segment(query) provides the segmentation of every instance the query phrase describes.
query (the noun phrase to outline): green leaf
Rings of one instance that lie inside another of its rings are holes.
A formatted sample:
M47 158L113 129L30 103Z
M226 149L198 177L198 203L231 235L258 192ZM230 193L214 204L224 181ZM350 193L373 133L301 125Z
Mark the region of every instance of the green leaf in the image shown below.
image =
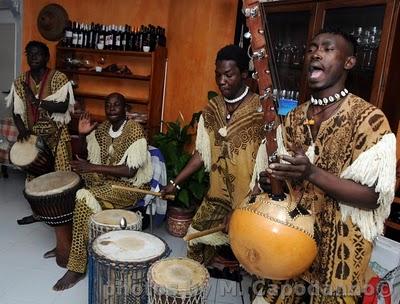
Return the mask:
M187 189L182 189L178 194L177 200L178 199L182 204L182 205L188 208L190 205L190 198L189 193Z

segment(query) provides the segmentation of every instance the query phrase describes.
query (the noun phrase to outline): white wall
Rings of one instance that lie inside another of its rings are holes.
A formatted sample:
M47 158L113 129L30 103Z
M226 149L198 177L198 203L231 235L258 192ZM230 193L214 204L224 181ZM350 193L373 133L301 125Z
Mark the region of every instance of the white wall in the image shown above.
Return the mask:
M21 60L21 54L22 50L21 45L22 38L21 31L21 19L19 14L14 10L8 9L2 4L0 11L0 35L1 39L0 46L0 118L10 115L9 109L6 109L5 104L3 101L5 96L1 91L8 91L13 80L20 72Z

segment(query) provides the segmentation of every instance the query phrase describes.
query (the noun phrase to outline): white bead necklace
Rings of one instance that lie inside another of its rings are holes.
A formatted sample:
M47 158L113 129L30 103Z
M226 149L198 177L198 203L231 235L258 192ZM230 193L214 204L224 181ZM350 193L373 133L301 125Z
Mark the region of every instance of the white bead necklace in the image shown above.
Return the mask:
M122 125L121 125L117 131L114 131L112 128L112 124L110 127L109 131L109 135L114 139L118 137L122 134L123 129L127 121L128 120L125 120Z
M315 97L311 96L311 104L316 105L326 105L333 102L338 101L342 98L346 96L349 92L346 88L339 93L337 93L328 97L326 97L321 99L313 98Z
M224 98L225 102L226 102L230 104L232 104L237 102L241 100L248 94L249 88L250 87L246 86L244 91L241 95L234 99L229 99L225 97Z

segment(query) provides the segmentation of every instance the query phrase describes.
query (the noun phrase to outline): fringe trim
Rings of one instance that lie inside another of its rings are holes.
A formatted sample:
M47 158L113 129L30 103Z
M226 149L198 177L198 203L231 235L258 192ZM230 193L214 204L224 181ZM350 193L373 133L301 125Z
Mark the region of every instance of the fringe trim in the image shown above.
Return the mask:
M204 120L202 115L200 115L199 121L198 123L196 141L195 145L196 149L199 153L204 163L205 169L208 172L212 171L211 170L211 156L210 139L206 129L204 125Z
M92 131L86 138L87 144L88 156L88 160L93 164L101 164L101 153L100 146L97 140L95 135L95 131Z
M74 96L72 85L70 81L67 82L67 83L53 94L48 96L44 99L45 101L64 102L69 94L69 99L68 101L69 105L67 111L64 113L52 113L51 117L54 121L64 123L62 124L67 124L69 123L71 119L70 112L72 113L74 110L75 101Z
M394 134L390 133L383 136L379 142L368 150L361 153L351 166L342 172L340 178L350 179L363 185L370 187L375 186L375 192L379 193L378 203L379 207L374 210L363 210L349 206L344 204L340 204L343 222L350 216L353 223L358 226L364 238L371 242L378 235L383 233L385 219L390 215L390 206L394 197L394 190L396 178L396 139Z
M52 113L51 118L56 122L60 122L64 124L68 124L71 119L70 112L72 113L74 110L75 101L71 82L67 82L64 86L60 88L57 92L44 98L45 101L49 101L62 102L66 100L68 94L69 92L69 103L68 110L64 113ZM25 108L25 104L21 97L17 93L15 89L14 82L11 87L10 93L5 98L6 103L7 107L14 106L14 114L17 114L23 116L26 110Z
M14 114L17 114L21 116L22 119L26 110L25 109L25 104L20 96L18 95L16 90L15 89L14 82L11 87L10 93L5 97L6 105L8 107L14 106L13 107Z
M76 199L79 200L85 200L86 205L95 213L102 211L101 205L99 203L90 191L86 189L81 189L77 191L76 195Z
M129 168L134 169L138 169L134 177L126 180L130 183L135 186L139 186L150 181L152 177L153 169L152 170L151 156L147 148L147 142L145 138L141 138L133 143L125 152L118 165L126 164Z
M189 245L194 245L200 243L213 246L221 246L227 244L229 244L229 240L228 235L220 231L211 234L194 239L188 242ZM191 224L188 229L187 235L189 235L196 232L199 232L199 230L194 229Z

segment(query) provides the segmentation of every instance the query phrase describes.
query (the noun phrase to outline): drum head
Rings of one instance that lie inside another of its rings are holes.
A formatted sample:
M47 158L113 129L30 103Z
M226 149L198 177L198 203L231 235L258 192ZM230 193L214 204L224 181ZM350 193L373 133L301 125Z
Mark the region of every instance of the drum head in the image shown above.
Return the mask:
M157 262L149 269L149 280L151 278L157 286L159 290L165 291L165 294L172 295L186 295L195 293L197 291L201 290L206 286L209 279L209 274L206 268L196 261L186 258L167 258L169 259L164 259Z
M29 196L43 196L57 194L62 193L64 190L72 188L79 184L80 180L79 175L73 172L63 171L58 171L46 174L45 174L35 178L31 181L26 184L25 191Z
M122 217L126 218L127 224L127 225L131 225L139 222L140 220L139 216L134 212L128 211L129 210L114 209L110 209L112 210L107 210L101 211L93 215L92 216L92 222L99 226L105 225L109 227L120 227L120 222Z
M37 137L38 136L32 135L28 138L29 139L22 142L17 141L13 145L10 150L10 162L17 166L21 166L22 167L32 163L36 158L39 152L39 151L36 146L37 138Z
M98 237L92 244L94 253L109 260L123 262L144 263L158 258L163 255L166 250L166 245L161 239L151 234L137 231L127 230L120 231L114 231L106 233Z

